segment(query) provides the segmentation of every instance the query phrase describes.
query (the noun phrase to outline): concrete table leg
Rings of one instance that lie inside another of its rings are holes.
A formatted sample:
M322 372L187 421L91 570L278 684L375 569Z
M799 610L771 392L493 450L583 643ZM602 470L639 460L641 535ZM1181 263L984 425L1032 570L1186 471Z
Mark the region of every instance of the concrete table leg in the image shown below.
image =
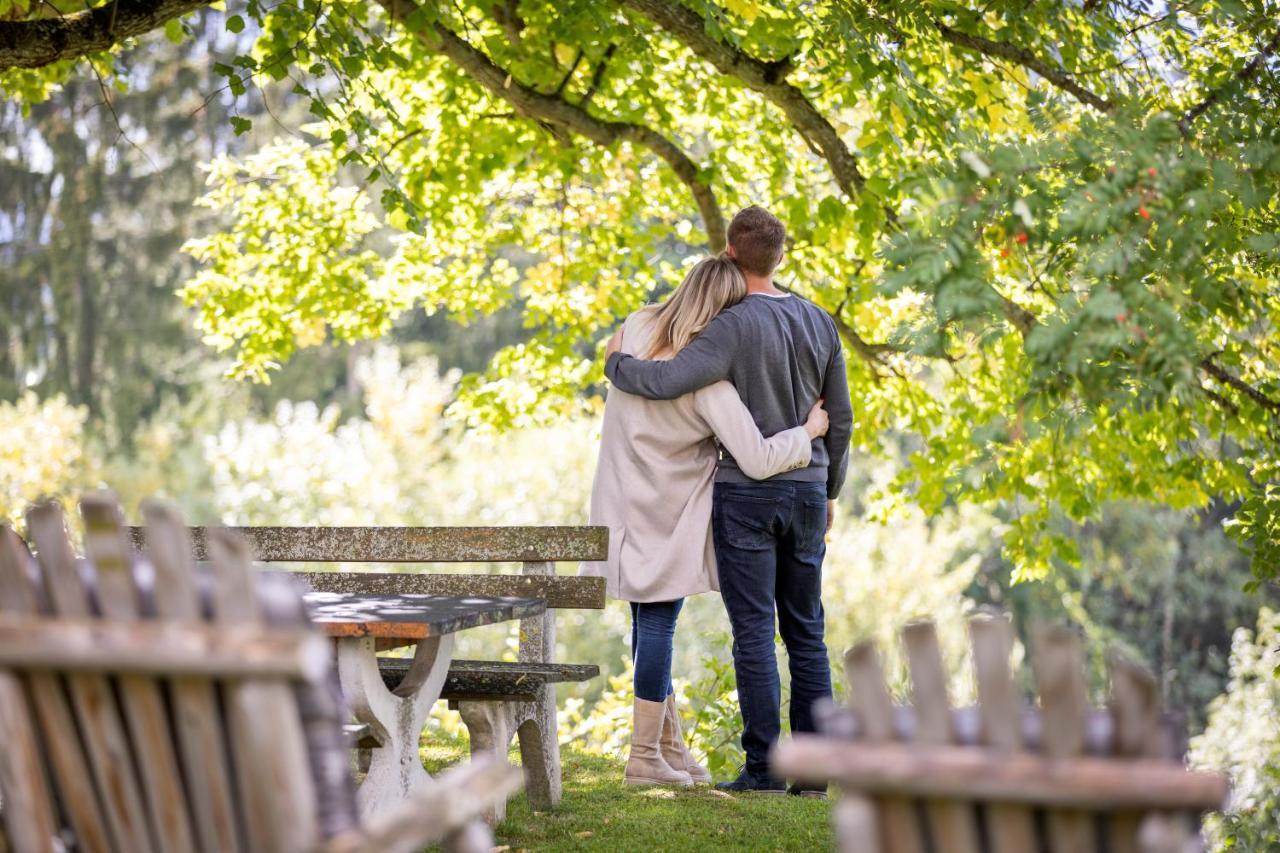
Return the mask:
M440 696L452 659L453 634L422 640L417 644L413 663L400 685L393 691L387 689L378 670L374 638L341 638L337 644L338 670L343 693L357 720L370 726L385 745L372 751L366 776L357 793L362 813L367 817L403 800L412 793L433 783L422 766L418 749L419 739L431 709Z

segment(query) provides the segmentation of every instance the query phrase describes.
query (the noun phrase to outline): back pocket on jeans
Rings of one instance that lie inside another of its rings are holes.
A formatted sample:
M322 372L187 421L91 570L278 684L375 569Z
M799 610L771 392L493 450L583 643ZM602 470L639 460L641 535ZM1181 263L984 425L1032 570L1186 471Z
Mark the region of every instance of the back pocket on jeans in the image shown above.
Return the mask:
M824 545L827 517L827 504L825 500L817 501L805 500L800 504L799 517L794 525L794 532L797 548L804 553L811 554L818 552Z
M765 550L773 547L775 540L773 528L777 510L777 500L760 495L742 495L730 493L720 496L714 505L713 522L716 539L736 549L754 551Z

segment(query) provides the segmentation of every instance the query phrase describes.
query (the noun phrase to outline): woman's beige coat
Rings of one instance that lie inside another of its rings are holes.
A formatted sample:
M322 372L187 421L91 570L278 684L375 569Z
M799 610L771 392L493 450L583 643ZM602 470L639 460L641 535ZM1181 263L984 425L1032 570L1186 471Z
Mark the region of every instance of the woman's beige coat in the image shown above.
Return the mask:
M605 577L609 597L636 602L666 601L719 589L710 527L713 481L719 452L711 436L715 435L749 476L760 479L810 463L811 441L803 426L764 439L733 385L724 380L673 401L651 401L610 387L607 396L598 464L591 497L590 524L608 526L610 536L607 562L583 562L580 574ZM652 332L654 309L644 309L629 316L624 326L622 350L635 356L646 351Z

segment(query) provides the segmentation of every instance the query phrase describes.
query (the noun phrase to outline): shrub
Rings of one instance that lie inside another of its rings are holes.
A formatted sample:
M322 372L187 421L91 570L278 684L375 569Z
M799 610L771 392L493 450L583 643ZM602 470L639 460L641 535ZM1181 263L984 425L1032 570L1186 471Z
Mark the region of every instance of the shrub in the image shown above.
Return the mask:
M84 433L87 410L70 404L61 395L40 401L33 392L27 392L15 402L0 402L0 520L6 519L19 525L28 505L43 497L58 497L69 500L79 491L92 483L92 460L85 450Z
M1230 678L1227 690L1210 704L1208 724L1204 732L1191 741L1191 760L1197 766L1224 770L1230 775L1232 786L1232 807L1229 813L1211 818L1206 825L1213 849L1239 851L1272 851L1280 849L1280 677L1280 613L1265 608L1260 612L1256 633L1241 627L1234 634L1230 659Z

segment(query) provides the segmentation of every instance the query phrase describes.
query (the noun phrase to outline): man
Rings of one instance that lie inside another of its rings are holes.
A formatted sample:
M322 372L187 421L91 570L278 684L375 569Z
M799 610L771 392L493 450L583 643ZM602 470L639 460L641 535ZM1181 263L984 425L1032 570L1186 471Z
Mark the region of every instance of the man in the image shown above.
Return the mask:
M605 374L618 389L652 399L672 399L723 379L732 381L764 436L799 425L816 400L823 399L831 420L827 436L814 440L810 464L763 481L750 480L722 449L714 487L712 527L722 595L731 623L746 763L738 779L717 785L721 790L783 793L787 786L770 773L766 755L780 733L780 683L774 649L775 622L787 648L791 681L791 729L798 732L814 731L812 707L816 700L831 696L831 678L824 636L824 614L821 598L821 568L837 495L845 477L852 415L841 343L831 317L813 304L775 288L772 278L783 256L786 229L779 220L757 205L739 211L728 228L729 253L748 281L748 297L720 314L671 361L643 361L610 349ZM813 794L793 787L792 794Z

